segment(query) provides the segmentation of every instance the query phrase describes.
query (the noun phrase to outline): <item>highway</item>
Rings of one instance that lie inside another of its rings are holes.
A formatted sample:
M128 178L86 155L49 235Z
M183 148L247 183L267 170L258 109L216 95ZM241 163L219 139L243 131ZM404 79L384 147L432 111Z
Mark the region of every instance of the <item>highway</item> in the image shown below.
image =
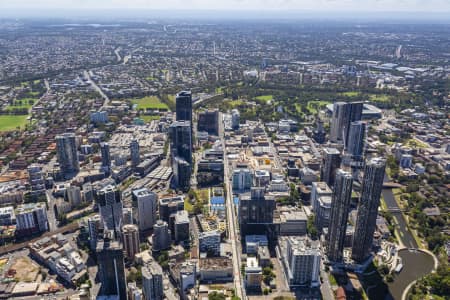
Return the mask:
M92 80L91 75L91 71L86 71L86 69L83 73L84 77L88 80L91 85L101 96L105 101L104 102L102 108L100 108L101 111L103 107L104 107L108 105L110 100L109 98L96 83Z
M226 197L227 217L228 233L228 237L232 244L232 255L234 279L234 284L236 292L236 296L243 300L246 299L245 292L244 288L242 284L242 276L240 268L240 252L238 251L239 247L239 234L236 227L237 222L235 213L232 189L230 183L230 178L229 165L225 146L225 142L222 133L222 144L224 152L224 180L226 187Z

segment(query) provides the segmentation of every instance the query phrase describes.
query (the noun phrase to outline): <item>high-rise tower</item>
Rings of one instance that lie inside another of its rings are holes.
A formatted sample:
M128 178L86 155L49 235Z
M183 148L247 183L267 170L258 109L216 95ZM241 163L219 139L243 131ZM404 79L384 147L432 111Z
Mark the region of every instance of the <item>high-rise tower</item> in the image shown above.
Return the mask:
M190 126L192 127L192 93L189 91L183 91L176 95L176 120L179 121L189 121Z
M377 217L385 172L386 160L381 158L372 158L371 160L367 161L364 170L364 174L361 191L361 195L357 212L357 218L352 248L352 258L359 263L369 256L373 239L373 235L375 231Z
M340 169L336 173L336 179L332 197L330 221L329 223L328 232L327 254L329 260L338 262L342 260L343 252L348 216L350 205L352 190L353 179L351 174Z
M64 133L64 134L56 136L57 156L58 161L60 165L61 171L65 174L75 173L79 171L79 163L77 151L76 141L76 137L74 133Z
M335 148L323 148L323 153L321 171L321 180L325 182L330 186L333 186L335 179L336 170L340 167L341 161L341 156L339 151Z

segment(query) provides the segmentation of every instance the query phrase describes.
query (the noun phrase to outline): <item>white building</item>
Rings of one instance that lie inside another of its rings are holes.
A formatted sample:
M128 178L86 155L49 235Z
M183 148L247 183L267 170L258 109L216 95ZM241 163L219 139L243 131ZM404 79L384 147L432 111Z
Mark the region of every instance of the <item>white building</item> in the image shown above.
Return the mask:
M42 202L37 203L31 203L19 205L16 210L16 221L17 225L16 227L16 231L21 232L42 232L48 230L48 222L47 215L46 204Z
M316 287L320 285L320 280L319 276L320 270L320 258L321 258L319 241L312 241L305 237L292 237L282 237L279 242L281 256L286 275L287 278L291 287L295 286Z
M332 191L328 185L324 182L314 182L312 183L311 196L311 204L313 208L314 212L317 212L319 203L318 201L319 197L324 196L330 196L332 195Z
M6 226L11 225L16 222L16 217L14 211L14 207L12 206L6 206L8 207L4 207L0 208L0 226Z
M133 191L133 199L137 200L138 208L138 225L140 231L144 231L152 229L157 220L157 216L158 196L154 193L145 188Z

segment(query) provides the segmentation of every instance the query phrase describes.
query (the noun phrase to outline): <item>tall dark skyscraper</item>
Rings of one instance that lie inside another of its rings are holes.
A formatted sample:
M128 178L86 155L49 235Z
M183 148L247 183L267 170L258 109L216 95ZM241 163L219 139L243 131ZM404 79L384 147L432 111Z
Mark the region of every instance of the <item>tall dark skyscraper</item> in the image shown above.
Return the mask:
M101 143L100 145L102 164L102 168L108 169L111 167L111 163L110 148L108 143Z
M192 146L191 129L189 121L177 121L172 123L169 129L169 136L170 140L171 152L172 157L180 157L186 161L190 164L192 163Z
M64 134L56 136L57 156L58 161L60 165L61 171L65 174L75 173L79 171L79 163L77 151L76 141L76 137L74 133L64 133Z
M98 241L96 250L98 269L98 274L101 284L100 291L100 295L115 295L119 296L119 299L127 299L126 282L124 264L124 253L123 248L119 241L106 237Z
M345 111L344 118L342 122L343 137L342 140L343 141L345 146L349 145L348 144L348 141L349 133L352 122L359 121L361 121L362 118L363 104L362 102L353 102L351 103L347 103Z
M361 195L357 212L357 218L352 248L352 258L357 262L361 262L369 256L373 240L373 235L375 231L377 217L385 172L386 160L381 158L372 158L371 160L367 161L364 170L364 174L361 191Z
M190 179L192 171L192 130L189 121L175 121L169 128L169 133L171 153L172 168L174 173L173 182L174 187L184 190L188 190L190 183Z
M326 182L329 186L333 186L334 185L336 170L340 167L341 161L341 156L339 151L335 148L324 148L324 151L322 159L321 174L321 181L322 181Z
M176 120L179 121L189 121L191 128L192 126L192 93L189 91L183 91L176 95Z
M219 117L220 113L217 109L215 110L209 110L203 111L198 114L198 131L205 131L209 133L207 134L214 135L219 135Z
M275 197L271 196L265 195L265 188L259 187L253 187L250 194L241 194L239 202L239 223L242 235L253 234L267 234L268 225L273 224L273 216L276 205ZM259 232L255 232L256 229Z
M338 169L336 173L336 178L332 198L330 220L328 229L327 254L330 261L338 262L342 260L343 252L348 216L350 206L353 180L351 174L340 169Z
M333 112L331 121L330 136L330 141L335 142L340 142L345 144L346 146L350 127L351 122L360 121L362 118L363 102L354 102L350 103L340 102L335 102L333 106Z
M353 159L359 160L362 158L364 150L365 139L366 127L366 123L360 121L356 121L351 123L349 131L348 142L346 146L347 153L351 155Z

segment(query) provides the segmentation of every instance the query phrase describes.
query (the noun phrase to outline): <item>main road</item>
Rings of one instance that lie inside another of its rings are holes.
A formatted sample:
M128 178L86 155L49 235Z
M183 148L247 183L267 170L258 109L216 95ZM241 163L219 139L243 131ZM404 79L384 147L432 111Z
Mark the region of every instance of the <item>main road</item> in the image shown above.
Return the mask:
M246 299L245 292L244 288L242 284L242 276L240 268L240 257L238 241L239 235L237 231L236 224L236 216L234 206L233 195L230 183L230 178L229 165L225 145L224 138L222 134L222 145L224 152L224 180L226 188L226 200L227 214L228 236L231 241L232 247L232 255L234 279L234 284L235 288L236 296L243 300Z
M102 110L102 108L108 105L110 100L109 98L97 84L92 80L91 75L91 71L86 71L86 69L83 73L84 76L89 82L94 89L95 90L101 95L104 100L105 100L101 109L99 110Z

